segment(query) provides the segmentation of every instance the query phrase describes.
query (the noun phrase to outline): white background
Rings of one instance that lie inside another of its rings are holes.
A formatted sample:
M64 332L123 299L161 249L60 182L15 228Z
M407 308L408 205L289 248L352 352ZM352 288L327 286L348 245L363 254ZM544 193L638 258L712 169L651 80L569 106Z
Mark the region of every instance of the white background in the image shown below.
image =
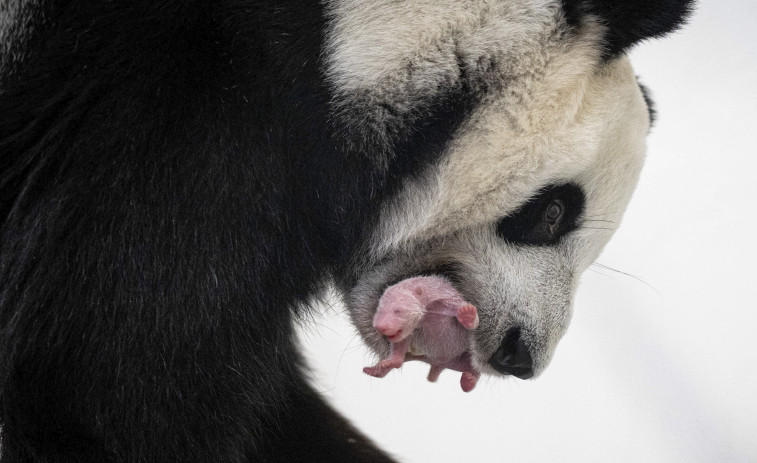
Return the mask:
M597 262L621 272L594 265L582 278L572 323L548 370L537 380L483 379L470 395L459 390L459 375L446 371L436 385L424 381L428 366L412 363L380 380L363 375L360 369L374 361L337 306L302 331L301 340L316 371L318 387L359 427L402 462L597 462L620 461L659 462L757 462L757 197L757 3L753 0L704 0L683 31L639 46L630 54L639 78L652 90L659 117L648 142L647 165L623 224Z

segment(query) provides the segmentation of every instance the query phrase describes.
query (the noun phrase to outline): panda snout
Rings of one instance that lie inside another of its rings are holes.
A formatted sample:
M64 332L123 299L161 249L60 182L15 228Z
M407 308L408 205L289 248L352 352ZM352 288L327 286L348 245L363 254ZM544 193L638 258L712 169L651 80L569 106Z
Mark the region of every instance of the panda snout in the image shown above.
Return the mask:
M533 365L533 360L531 353L526 344L521 337L521 329L516 327L508 329L498 349L490 358L488 362L490 366L500 373L512 375L522 379L528 379L534 376Z

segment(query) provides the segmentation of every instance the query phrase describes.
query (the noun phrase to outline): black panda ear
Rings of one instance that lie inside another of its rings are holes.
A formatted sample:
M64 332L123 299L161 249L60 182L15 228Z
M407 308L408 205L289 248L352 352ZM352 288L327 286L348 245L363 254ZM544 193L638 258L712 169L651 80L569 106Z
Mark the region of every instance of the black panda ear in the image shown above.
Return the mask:
M645 39L659 37L675 30L682 25L693 7L694 0L562 0L563 7L568 23L573 26L580 26L585 18L590 15L600 20L606 28L603 55L605 59L612 58L624 52L633 45Z

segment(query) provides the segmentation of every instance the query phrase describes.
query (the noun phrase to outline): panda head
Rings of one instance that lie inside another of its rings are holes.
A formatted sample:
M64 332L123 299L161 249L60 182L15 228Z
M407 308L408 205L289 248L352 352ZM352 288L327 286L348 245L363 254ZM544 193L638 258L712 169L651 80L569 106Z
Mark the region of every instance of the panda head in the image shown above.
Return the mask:
M386 356L391 345L371 324L378 301L387 286L415 275L441 275L447 277L465 299L477 307L481 325L469 333L469 353L473 366L481 372L530 378L543 372L569 323L578 278L598 255L620 222L642 168L651 111L624 52L638 41L670 32L679 26L691 6L688 1L642 1L632 2L515 0L493 2L448 0L393 2L379 0L359 3L335 0L330 3L331 26L328 36L327 75L334 92L335 117L348 127L356 142L383 146L385 154L375 161L379 169L391 170L401 138L439 110L456 119L442 145L430 143L440 154L414 175L405 178L396 192L383 203L376 227L367 237L343 286L352 320L368 345L377 353Z

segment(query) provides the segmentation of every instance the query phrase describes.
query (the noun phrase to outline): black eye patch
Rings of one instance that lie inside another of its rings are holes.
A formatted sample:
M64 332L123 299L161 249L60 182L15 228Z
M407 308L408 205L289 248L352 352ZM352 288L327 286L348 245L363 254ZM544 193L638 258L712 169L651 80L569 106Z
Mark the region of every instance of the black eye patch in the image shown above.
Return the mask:
M569 183L562 185L555 185L544 188L515 212L508 216L501 219L497 224L497 234L509 243L531 245L555 245L562 236L577 228L577 220L584 208L585 196L579 185Z

